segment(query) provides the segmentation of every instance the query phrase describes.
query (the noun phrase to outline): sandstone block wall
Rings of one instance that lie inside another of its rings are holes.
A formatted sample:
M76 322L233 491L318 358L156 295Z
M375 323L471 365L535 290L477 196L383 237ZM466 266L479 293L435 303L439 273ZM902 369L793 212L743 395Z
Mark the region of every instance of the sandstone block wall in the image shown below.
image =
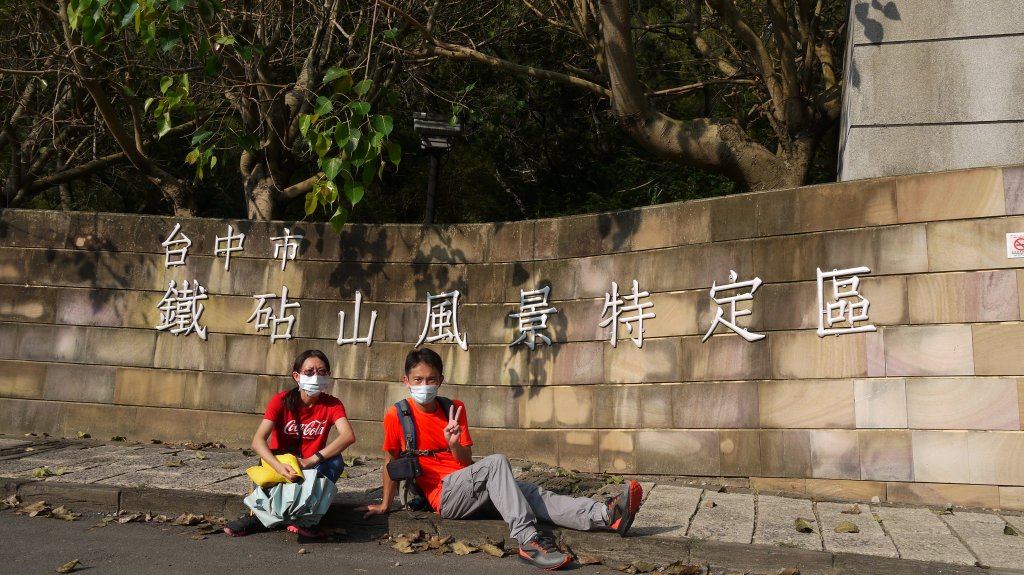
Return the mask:
M296 352L316 346L333 360L334 393L344 401L359 438L355 452L378 453L383 409L405 394L399 383L404 356L422 334L427 313L427 295L459 289L458 321L469 350L447 341L432 345L447 361L445 394L466 401L478 453L497 451L579 470L740 478L756 488L796 491L819 495L1024 509L1024 325L1021 321L1024 260L1007 258L1006 233L1024 231L1024 167L897 177L759 193L564 219L444 227L351 225L339 235L321 225L8 210L0 213L0 432L171 440L215 441L246 446L270 395L292 384L287 375ZM858 292L870 300L869 321L877 331L818 337L817 271L864 267ZM171 282L198 281L209 293L201 319L208 338L160 331L160 302ZM615 348L600 321L613 280L627 296L634 280L650 294L642 348L620 324ZM702 342L718 311L709 290L730 282L731 269L743 280L763 281L736 323L765 338L749 342L721 325ZM247 320L256 308L255 294L280 293L283 285L296 308L291 340L274 342ZM550 287L547 345L515 346L522 291ZM360 335L365 335L371 310L378 313L372 345L339 345L339 311L345 311L349 337L356 290L362 294ZM192 242L184 266L166 267L163 243L177 222ZM229 225L246 234L244 251L232 254L229 271L213 247ZM286 229L304 236L295 259L282 266L270 240Z
M954 169L1024 163L1024 22L1019 1L993 0L981 4L964 0L929 2L917 0L855 0L851 1L845 78L840 181Z

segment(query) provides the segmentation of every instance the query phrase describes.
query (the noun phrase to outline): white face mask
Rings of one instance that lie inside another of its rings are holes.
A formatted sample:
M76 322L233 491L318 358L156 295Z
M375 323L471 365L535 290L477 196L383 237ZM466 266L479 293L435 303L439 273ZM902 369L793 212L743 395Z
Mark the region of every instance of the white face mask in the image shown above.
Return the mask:
M326 376L312 375L311 377L300 373L298 387L310 396L315 396L327 388L330 382L330 378Z
M415 386L409 386L410 394L413 400L421 405L425 405L437 397L438 385L417 385Z

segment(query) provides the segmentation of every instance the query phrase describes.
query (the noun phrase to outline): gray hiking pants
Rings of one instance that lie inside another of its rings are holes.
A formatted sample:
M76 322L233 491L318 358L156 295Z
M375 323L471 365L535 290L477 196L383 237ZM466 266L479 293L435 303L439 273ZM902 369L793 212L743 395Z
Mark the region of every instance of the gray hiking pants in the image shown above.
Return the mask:
M553 493L533 484L515 481L507 456L496 454L489 456L443 478L440 505L440 513L443 518L454 519L468 518L492 504L510 528L512 537L522 545L531 539L537 532L535 524L538 519L560 526L580 530L587 530L608 525L607 509L604 504L587 498L574 498Z

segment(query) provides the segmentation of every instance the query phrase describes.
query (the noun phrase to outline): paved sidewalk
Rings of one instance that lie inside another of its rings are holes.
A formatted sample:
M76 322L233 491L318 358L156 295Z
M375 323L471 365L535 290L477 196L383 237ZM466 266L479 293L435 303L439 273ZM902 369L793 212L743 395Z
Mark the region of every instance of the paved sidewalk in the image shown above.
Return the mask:
M600 556L610 565L639 559L663 566L675 561L757 573L770 573L785 568L798 568L802 574L875 573L1024 573L1024 516L985 510L941 510L860 503L816 501L718 488L688 487L677 478L641 478L647 497L628 538L620 538L611 533L556 530L556 535L576 553ZM181 446L99 442L87 439L0 436L0 497L17 494L24 503L44 500L54 505L63 504L78 512L151 512L169 515L190 512L232 518L246 511L240 500L250 484L244 470L256 462L255 456L228 449L197 450ZM387 515L387 531L397 534L419 530L474 541L507 539L507 529L499 520L441 521L433 514L399 512ZM373 460L347 468L346 477L338 481L339 495L334 505L347 509L380 497L380 460ZM525 479L549 478L556 484L565 477L525 465L516 469ZM593 496L603 497L620 487L605 484ZM804 519L804 533L796 528L797 519Z

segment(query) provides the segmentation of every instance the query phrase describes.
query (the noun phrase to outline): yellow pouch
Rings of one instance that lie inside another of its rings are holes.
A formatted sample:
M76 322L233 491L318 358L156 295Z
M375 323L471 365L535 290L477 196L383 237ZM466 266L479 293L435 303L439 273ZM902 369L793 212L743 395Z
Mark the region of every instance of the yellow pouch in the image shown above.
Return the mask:
M261 487L270 487L282 483L292 483L293 481L280 474L269 465L267 461L261 459L261 465L248 468L246 472L255 484ZM295 455L289 454L284 454L275 456L278 461L290 466L300 473L298 481L302 481L301 468L298 459Z

